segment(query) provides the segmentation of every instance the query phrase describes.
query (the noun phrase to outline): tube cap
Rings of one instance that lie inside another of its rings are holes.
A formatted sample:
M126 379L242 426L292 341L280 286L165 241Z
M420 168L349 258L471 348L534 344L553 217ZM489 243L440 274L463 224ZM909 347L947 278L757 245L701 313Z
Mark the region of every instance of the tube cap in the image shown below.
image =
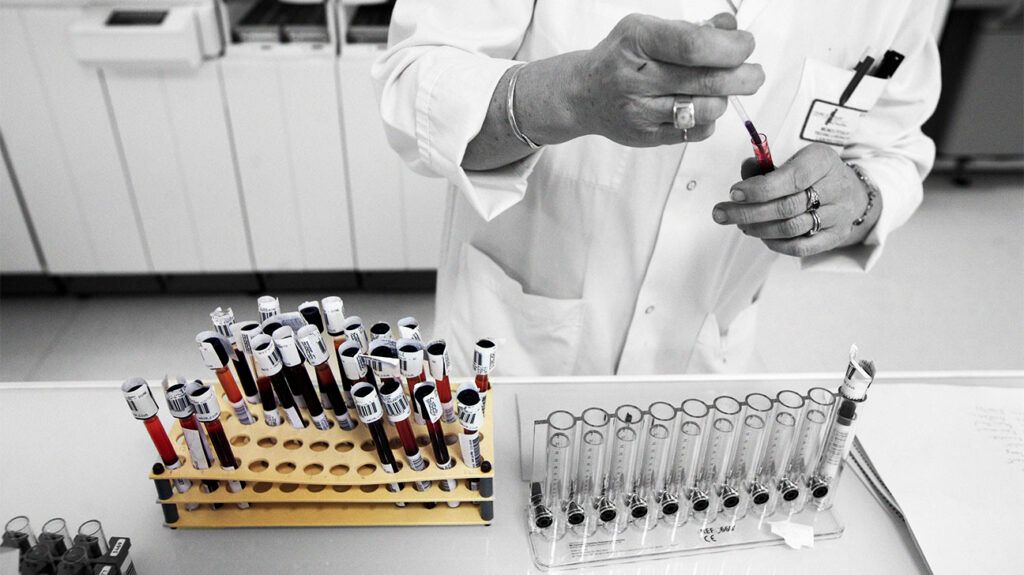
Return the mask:
M397 324L401 338L415 339L416 340L422 341L422 337L420 333L419 324L415 317L409 316L400 319Z
M448 375L450 368L450 360L447 351L447 345L444 339L436 339L427 344L426 349L426 353L431 377L436 380L441 380Z
M423 373L424 359L424 348L422 342L417 339L403 337L397 341L397 352L401 374L406 377L417 377Z
M251 339L260 333L258 323L253 321L247 321L236 323L232 326L232 330L236 345L248 356L253 356L252 352Z
M189 390L189 398L194 407L197 419L203 422L209 422L217 420L221 412L220 406L215 395L213 388L203 384L194 387Z
M411 414L411 409L401 384L398 379L389 379L380 385L380 400L389 420L394 423L407 419Z
M727 509L731 509L739 505L740 499L738 492L731 487L727 486L722 488L721 497L723 507Z
M188 394L184 383L177 383L168 387L165 392L165 395L169 410L172 416L179 419L186 419L193 415L194 411L193 407L188 397Z
M466 387L459 390L456 395L456 400L458 407L458 418L463 428L468 431L476 431L480 428L483 418L482 414L483 410L483 406L479 391L474 387Z
M134 417L140 420L145 420L157 415L159 408L145 379L135 377L129 379L122 383L121 389L124 397Z
M356 408L359 420L365 424L373 423L383 418L383 411L376 391L372 385L368 383L362 382L354 385L351 391Z
M584 511L580 505L574 501L570 501L566 507L566 512L567 522L571 525L577 525L581 524L587 519Z
M367 335L363 324L363 320L358 316L352 316L344 319L344 333L349 341L355 341L359 346L360 350L364 352L368 351L370 341Z
M599 519L603 522L607 523L615 520L617 516L617 510L614 504L607 497L600 497L595 504Z
M234 315L232 310L230 307L225 310L218 306L210 315L212 323L218 333L227 338L232 338L231 326L234 324Z
M230 360L230 352L231 348L230 343L225 337L214 331L202 331L195 338L198 345L205 364L208 368L216 370L225 367Z
M481 339L476 342L474 350L473 366L475 374L485 375L491 373L495 364L495 359L496 345L491 339Z
M393 339L390 323L379 321L371 325L369 330L371 339L373 341L380 339Z
M303 360L296 343L294 332L291 327L285 326L276 330L273 334L273 340L284 365L289 366L294 366L301 365Z
M253 338L251 342L253 346L253 354L261 370L268 376L278 373L282 368L282 364L281 359L277 352L273 341L269 335L261 334Z
M280 313L281 310L278 298L269 295L265 295L258 298L257 303L260 320L262 322L271 317Z
M306 321L309 324L316 326L317 330L321 332L325 329L325 325L319 302L315 300L304 302L298 306L298 311Z
M343 300L339 297L335 296L330 296L322 299L321 303L326 323L326 327L329 333L333 335L340 334L345 331L346 319Z
M317 366L329 360L329 353L327 345L317 327L311 324L302 328L296 333L295 340L300 351L307 361L312 365Z
M693 490L691 493L689 498L692 510L696 512L702 512L707 510L710 504L707 494L699 490Z
M354 381L363 379L366 374L367 370L366 366L359 360L359 356L362 352L359 342L350 339L338 347L339 361L345 376L350 380Z
M648 506L645 499L636 494L632 494L626 497L626 504L630 512L631 517L635 519L640 519L646 516L648 512Z

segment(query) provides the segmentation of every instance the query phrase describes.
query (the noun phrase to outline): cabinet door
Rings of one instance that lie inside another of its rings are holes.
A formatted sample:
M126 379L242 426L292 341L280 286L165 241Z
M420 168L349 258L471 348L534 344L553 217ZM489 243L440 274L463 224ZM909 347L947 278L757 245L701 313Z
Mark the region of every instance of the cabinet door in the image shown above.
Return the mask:
M40 8L0 8L0 79L0 122L11 161L50 271L57 273L137 273L151 270L131 191L125 176L99 72L79 64L70 51L66 29L82 12L78 9Z
M43 271L32 242L28 226L16 196L12 179L5 162L0 161L0 273L39 273Z
M428 178L411 171L390 147L385 135L370 71L373 61L381 53L381 47L374 45L345 45L339 65L345 132L359 269L377 270L437 269L446 199L447 182L442 179ZM382 223L394 221L392 228L385 228L390 235L382 237Z
M221 62L230 118L249 223L256 266L261 271L354 269L353 253L340 124L334 54L311 51L296 53L276 49L266 54L227 55Z
M224 100L220 85L219 71L215 63L207 63L195 70L179 71L105 69L105 77L132 184L155 270L159 272L237 272L252 270L238 185L235 175Z

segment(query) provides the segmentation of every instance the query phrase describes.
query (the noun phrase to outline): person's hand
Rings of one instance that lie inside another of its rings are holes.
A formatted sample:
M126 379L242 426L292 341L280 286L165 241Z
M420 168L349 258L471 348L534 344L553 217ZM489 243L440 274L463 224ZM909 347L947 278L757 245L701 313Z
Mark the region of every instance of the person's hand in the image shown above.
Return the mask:
M757 175L734 184L730 192L731 202L717 203L711 216L721 225L737 225L745 234L760 238L771 250L791 256L803 257L862 242L876 222L881 210L881 197L876 195L874 203L864 222L857 227L853 222L863 215L868 203L868 190L852 169L844 163L833 149L821 144L811 144L798 151L790 160L776 170L766 175ZM811 192L806 191L813 186L821 205L815 210L820 223L820 230L808 237L815 220L809 210ZM744 168L745 173L751 167L749 163Z
M572 77L577 85L571 104L575 120L583 133L601 135L623 145L645 147L703 140L714 132L714 122L727 110L726 96L736 94L754 94L763 83L764 75L760 65L744 63L754 50L754 38L749 32L736 30L736 21L731 14L718 14L708 27L680 20L667 20L647 15L631 14L620 21L607 37L580 59ZM673 102L678 95L691 96L694 102L696 125L685 132L673 126Z

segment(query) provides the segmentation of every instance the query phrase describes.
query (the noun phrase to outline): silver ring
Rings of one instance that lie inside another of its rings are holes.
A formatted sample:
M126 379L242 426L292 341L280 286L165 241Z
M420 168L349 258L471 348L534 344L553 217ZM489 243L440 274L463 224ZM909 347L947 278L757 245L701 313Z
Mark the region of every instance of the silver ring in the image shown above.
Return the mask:
M821 224L820 219L818 215L817 210L812 209L807 212L812 218L812 227L805 235L809 237L813 236L821 230Z
M682 130L687 130L692 128L696 125L695 110L694 104L690 96L678 96L674 98L672 110L674 128Z
M819 209L821 205L819 193L815 190L813 186L810 186L805 189L806 199L806 211L809 212Z

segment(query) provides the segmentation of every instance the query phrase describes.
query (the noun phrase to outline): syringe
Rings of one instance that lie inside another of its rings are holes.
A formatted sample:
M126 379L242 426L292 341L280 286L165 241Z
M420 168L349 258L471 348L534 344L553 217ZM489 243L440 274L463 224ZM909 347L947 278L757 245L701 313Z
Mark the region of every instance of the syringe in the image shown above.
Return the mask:
M645 528L653 528L660 514L671 515L678 511L678 499L668 494L666 487L666 467L676 415L676 410L672 405L664 402L654 402L648 408L649 420L641 458L639 484L639 499L648 504L655 504L657 511L646 514Z
M768 489L754 480L757 462L766 434L768 420L772 407L772 400L762 393L752 393L747 396L736 443L727 474L726 484L741 493L741 504L733 508L732 518L738 519L743 517L750 506L761 506L768 502L770 497Z
M668 492L673 496L685 500L688 504L683 510L673 515L666 513L667 520L672 524L677 526L685 523L689 517L691 508L695 513L705 512L709 505L708 494L696 487L699 459L709 412L708 406L702 400L690 399L682 402L678 419L678 427L672 449L672 459Z
M643 413L637 406L627 404L615 409L614 434L606 483L608 487L608 498L618 509L616 513L616 521L604 524L610 529L616 532L624 530L631 519L643 517L647 513L646 502L642 501L636 491L636 466L638 453L641 442L642 419ZM620 509L627 509L628 513L622 513Z
M581 416L581 435L580 448L577 462L576 483L572 499L588 518L584 529L586 533L593 533L598 522L593 519L594 514L602 522L614 521L616 512L615 507L607 500L604 479L604 465L611 415L604 409L594 407L584 410Z
M788 515L802 512L806 500L805 491L809 486L816 463L820 455L827 425L830 420L835 403L835 397L832 392L824 388L816 387L808 391L806 403L802 415L802 419L794 448L786 468L785 478L786 486L796 486L800 495L789 501L782 501L781 510Z
M705 447L697 483L697 488L713 497L703 522L710 523L716 518L719 511L730 510L738 505L740 501L739 492L726 482L726 474L733 443L736 435L737 423L741 409L740 403L734 398L727 396L720 396L714 400L711 415L711 425L707 442Z

